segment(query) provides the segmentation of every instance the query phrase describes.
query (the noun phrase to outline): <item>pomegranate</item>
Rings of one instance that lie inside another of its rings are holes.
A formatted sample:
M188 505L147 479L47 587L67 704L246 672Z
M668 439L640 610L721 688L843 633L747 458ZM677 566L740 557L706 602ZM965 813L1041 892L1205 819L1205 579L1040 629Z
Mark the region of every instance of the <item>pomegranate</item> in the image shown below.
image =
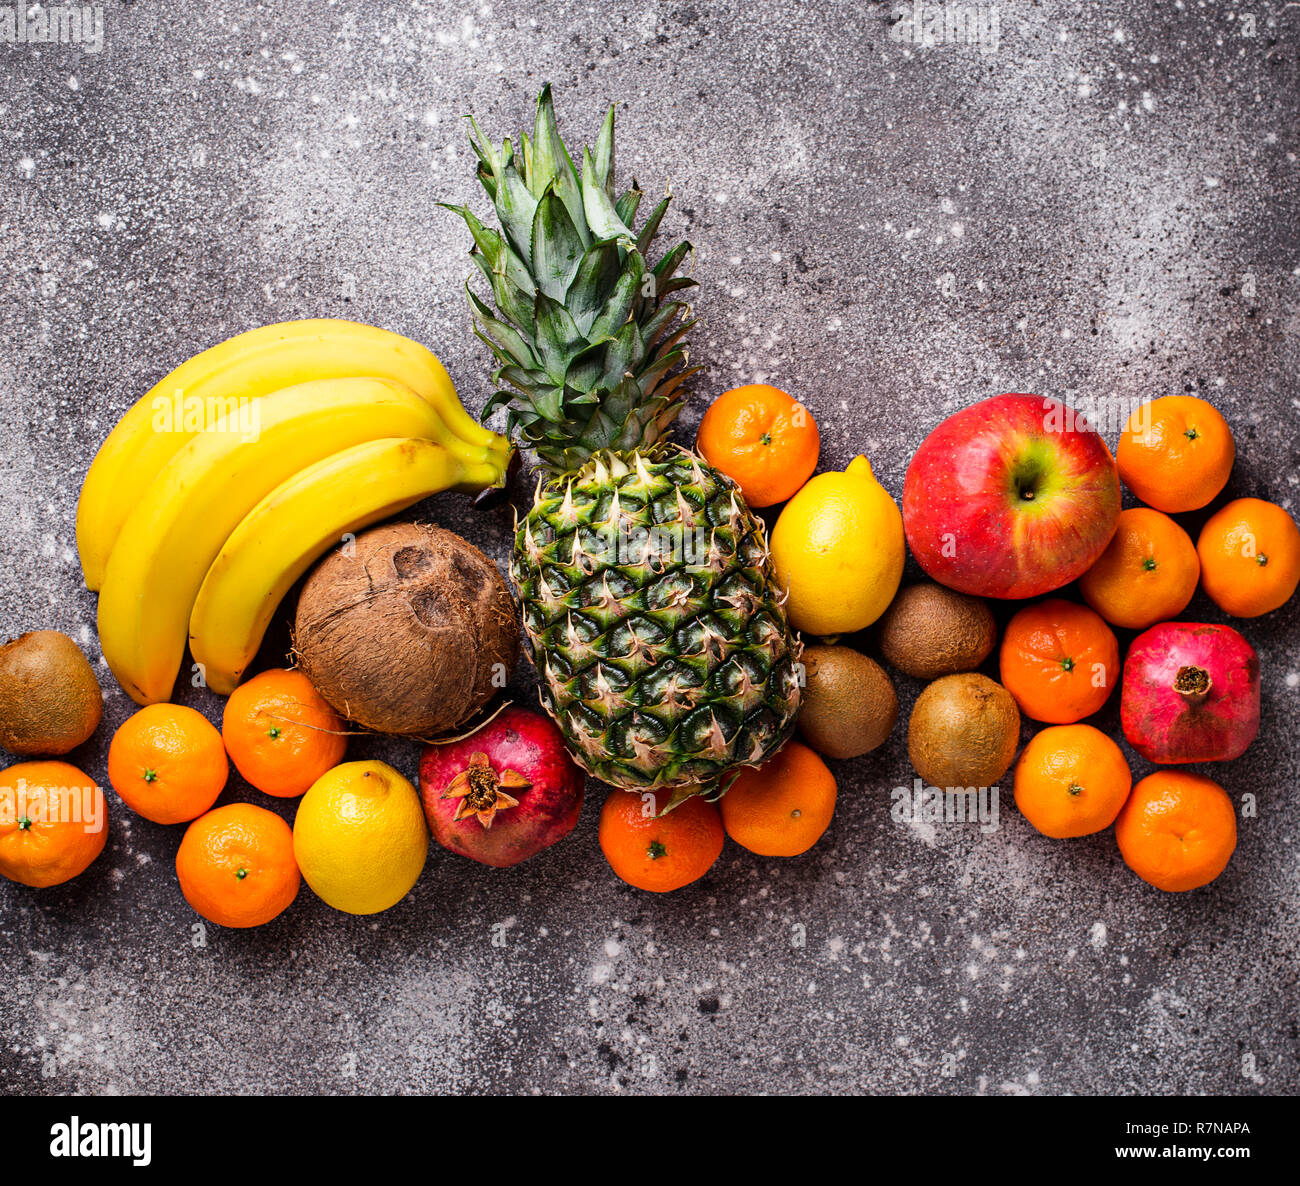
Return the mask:
M1227 760L1240 756L1257 735L1260 715L1259 656L1240 633L1228 626L1198 623L1167 622L1154 626L1138 636L1131 645L1123 671L1121 717L1123 733L1132 746L1152 762L1168 764Z
M567 835L575 826L581 811L585 776L569 755L560 732L547 716L511 706L469 737L449 743L426 746L419 765L420 791L425 813L434 838L446 849L495 867L508 867L522 862Z

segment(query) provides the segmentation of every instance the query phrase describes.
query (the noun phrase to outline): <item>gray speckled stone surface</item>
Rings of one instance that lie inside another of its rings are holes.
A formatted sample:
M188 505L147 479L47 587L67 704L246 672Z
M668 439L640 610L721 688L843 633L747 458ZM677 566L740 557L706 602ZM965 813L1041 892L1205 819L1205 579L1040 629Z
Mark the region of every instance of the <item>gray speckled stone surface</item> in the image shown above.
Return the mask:
M669 229L695 241L705 328L693 353L711 368L682 424L687 438L709 398L738 381L769 378L808 402L821 422L825 468L865 452L896 497L909 454L947 411L1004 389L1121 402L1184 390L1204 393L1227 412L1240 448L1228 495L1258 494L1296 510L1300 284L1297 90L1300 8L1282 4L1001 2L997 44L912 46L889 36L892 3L681 3L290 3L106 6L104 49L0 44L0 501L0 630L64 629L100 664L107 714L98 736L72 758L102 780L108 737L132 707L102 665L75 555L74 507L84 469L114 420L160 376L196 350L256 324L309 315L351 316L411 334L439 352L472 408L486 399L488 361L464 310L467 236L436 200L480 202L459 116L470 110L498 137L523 125L540 82L553 80L565 132L589 138L610 98L619 102L621 164L652 193L670 180L679 201ZM869 758L836 765L841 801L829 834L803 859L763 860L731 845L702 883L662 899L622 886L595 844L598 786L573 837L521 868L493 872L436 850L411 897L383 916L359 920L330 911L305 888L291 911L258 932L195 931L171 866L179 835L112 804L110 847L86 875L42 893L0 883L0 1092L835 1091L999 1093L1297 1091L1297 969L1300 602L1244 627L1263 659L1263 735L1244 759L1214 772L1234 796L1258 796L1230 867L1213 886L1186 896L1164 896L1126 871L1111 835L1051 843L1023 822L1004 790L999 830L895 824L888 791L911 780L902 730ZM504 560L509 519L444 495L423 510ZM416 748L372 742L353 747L415 774ZM216 718L218 698L187 690L184 699ZM270 802L233 778L224 798ZM1223 620L1199 593L1187 616ZM920 686L899 678L905 714Z

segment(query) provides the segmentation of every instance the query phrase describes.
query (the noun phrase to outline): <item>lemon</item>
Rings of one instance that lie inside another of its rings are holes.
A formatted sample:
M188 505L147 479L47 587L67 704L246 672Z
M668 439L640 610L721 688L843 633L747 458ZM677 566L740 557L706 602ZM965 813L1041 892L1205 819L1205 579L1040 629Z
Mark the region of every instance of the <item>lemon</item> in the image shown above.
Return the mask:
M410 782L392 767L380 761L358 761L340 764L321 776L300 800L293 828L294 853L303 877L318 896L337 910L359 915L378 913L394 905L412 889L423 869L428 852L429 834L418 793Z
M897 504L875 478L868 460L860 455L842 472L827 472L811 478L785 506L772 532L771 551L778 587L789 591L787 610L794 628L813 635L832 636L858 631L874 622L891 603L900 583L905 555L903 523Z

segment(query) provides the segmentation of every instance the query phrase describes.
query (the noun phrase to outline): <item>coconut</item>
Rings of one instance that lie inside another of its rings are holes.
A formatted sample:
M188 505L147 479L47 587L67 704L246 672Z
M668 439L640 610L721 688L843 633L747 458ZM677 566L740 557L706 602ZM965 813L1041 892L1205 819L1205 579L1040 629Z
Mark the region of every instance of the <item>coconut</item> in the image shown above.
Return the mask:
M350 547L333 552L318 565L301 591L295 619L294 650L301 668L326 701L345 718L378 732L433 738L448 733L474 716L506 683L518 659L520 640L513 599L496 565L478 549L450 531L424 524L402 523L379 527L360 534Z

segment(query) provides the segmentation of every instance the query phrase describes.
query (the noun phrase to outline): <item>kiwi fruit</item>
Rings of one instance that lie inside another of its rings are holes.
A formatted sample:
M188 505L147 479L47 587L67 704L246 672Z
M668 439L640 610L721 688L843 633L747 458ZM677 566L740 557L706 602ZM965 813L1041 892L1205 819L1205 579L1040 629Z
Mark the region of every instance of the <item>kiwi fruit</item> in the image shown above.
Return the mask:
M62 633L47 630L26 633L0 647L0 747L23 757L63 755L87 740L96 730L102 714L102 692L90 663L74 641Z
M875 749L885 741L897 720L899 708L897 696L889 676L881 666L868 656L845 646L809 646L804 649L802 660L805 680L802 705L798 720L800 732L811 747L826 757L841 759L856 757Z
M950 674L975 670L992 651L996 640L996 627L993 613L985 601L956 592L934 582L924 582L902 589L881 618L879 638L885 660L898 670L917 678L931 680Z
M995 785L1010 767L1018 747L1021 717L1013 697L1002 685L979 673L958 673L942 677L925 687L913 707L908 729L908 751L914 769L928 784L941 788Z

